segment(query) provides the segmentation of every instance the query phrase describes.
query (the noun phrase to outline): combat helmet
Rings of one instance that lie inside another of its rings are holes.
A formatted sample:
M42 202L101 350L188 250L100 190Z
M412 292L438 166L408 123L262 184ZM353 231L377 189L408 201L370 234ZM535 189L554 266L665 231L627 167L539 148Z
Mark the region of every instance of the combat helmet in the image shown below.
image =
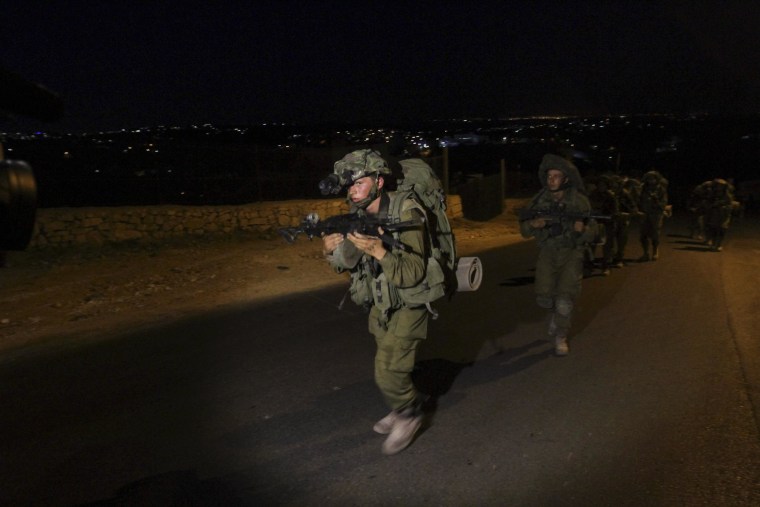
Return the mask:
M552 154L546 154L543 158L538 171L538 177L544 187L546 187L548 170L552 169L559 170L567 177L567 181L562 186L559 190L563 190L567 188L572 187L585 194L585 189L583 181L577 168L572 162L558 155Z
M652 169L644 174L641 179L642 185L645 186L658 186L668 187L668 180L660 173L656 170Z
M712 192L716 195L721 195L726 194L733 191L732 185L726 180L722 178L716 178L711 181L711 188Z
M732 191L734 190L734 186L727 180L722 178L716 178L712 180L713 187L714 186L720 188L726 189L728 191Z
M597 188L600 183L604 185L607 190L614 192L617 188L616 180L613 175L607 174L603 174L598 176L597 181Z
M377 176L382 175L391 175L392 172L386 160L382 158L379 152L371 149L361 149L349 153L339 160L334 165L334 174L337 178L341 187L347 187L352 185L356 181L362 178L370 176L375 176L373 186L367 198L358 203L351 203L349 198L347 198L350 204L363 209L378 197L379 191L377 184Z
M610 182L610 187L613 191L617 193L621 191L623 187L624 179L621 175L613 173L604 175L609 178Z

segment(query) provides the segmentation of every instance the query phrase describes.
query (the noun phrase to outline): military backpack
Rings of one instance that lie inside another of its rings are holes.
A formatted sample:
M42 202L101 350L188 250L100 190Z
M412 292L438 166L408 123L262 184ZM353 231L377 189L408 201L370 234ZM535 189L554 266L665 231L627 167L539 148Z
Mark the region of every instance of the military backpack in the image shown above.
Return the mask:
M446 211L446 197L440 180L429 165L419 158L399 160L403 173L403 179L399 180L397 190L393 193L389 210L390 216L400 216L402 207L407 199L413 200L425 218L429 247L425 279L415 287L398 289L401 299L408 304L425 304L434 316L438 316L428 304L444 296L453 294L457 289L457 259L455 238Z

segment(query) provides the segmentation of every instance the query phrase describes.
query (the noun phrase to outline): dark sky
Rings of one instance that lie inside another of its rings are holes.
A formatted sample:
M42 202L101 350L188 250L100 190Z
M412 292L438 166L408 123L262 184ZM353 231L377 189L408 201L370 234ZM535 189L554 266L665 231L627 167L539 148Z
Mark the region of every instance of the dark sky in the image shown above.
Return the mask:
M456 117L501 117L531 114L571 114L673 112L759 113L760 109L760 12L755 2L555 1L329 1L169 2L132 0L127 2L85 1L46 2L24 1L3 2L0 65L63 95L67 109L64 119L41 127L73 131L200 123L232 124L268 121L306 124L323 121L369 122L376 123ZM7 120L0 120L0 130L12 130Z

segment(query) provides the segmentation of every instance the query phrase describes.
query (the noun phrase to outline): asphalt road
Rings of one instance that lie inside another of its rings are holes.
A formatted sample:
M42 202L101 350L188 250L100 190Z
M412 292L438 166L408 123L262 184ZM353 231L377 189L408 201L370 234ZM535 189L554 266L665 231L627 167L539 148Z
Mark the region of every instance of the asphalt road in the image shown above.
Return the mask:
M0 505L575 505L582 506L760 505L760 344L756 338L760 317L760 224L747 220L734 226L725 250L716 254L683 236L676 219L667 225L661 260L613 270L611 276L586 278L567 358L554 357L544 334L544 316L534 303L532 281L535 246L531 241L480 253L486 277L480 290L437 305L442 317L433 323L414 377L421 389L432 396L430 423L407 450L390 458L379 453L383 437L372 433L372 424L387 412L372 381L373 342L366 331L366 317L352 306L338 312L343 287L200 316L161 328L137 330L89 345L39 348L0 356ZM635 240L628 246L632 257L641 253Z

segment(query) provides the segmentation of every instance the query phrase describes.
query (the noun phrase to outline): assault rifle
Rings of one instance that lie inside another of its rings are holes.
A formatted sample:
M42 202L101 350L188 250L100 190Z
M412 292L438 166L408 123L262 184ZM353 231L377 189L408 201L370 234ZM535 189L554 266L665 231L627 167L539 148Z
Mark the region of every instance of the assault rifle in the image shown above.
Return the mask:
M569 212L563 210L541 209L533 209L523 208L518 210L519 220L521 222L538 218L544 219L550 223L556 223L563 219L587 221L593 219L600 221L608 221L612 220L612 216L599 214L592 211L587 213Z
M394 221L390 219L380 219L362 216L355 213L336 215L322 221L317 213L311 213L306 216L298 227L279 228L278 231L288 243L293 243L299 234L305 234L310 240L314 237L338 233L345 235L349 233L358 233L380 238L387 245L404 251L408 251L408 246L393 237L391 233L403 230L422 226L425 220L421 218L405 221ZM383 234L378 230L382 228Z

